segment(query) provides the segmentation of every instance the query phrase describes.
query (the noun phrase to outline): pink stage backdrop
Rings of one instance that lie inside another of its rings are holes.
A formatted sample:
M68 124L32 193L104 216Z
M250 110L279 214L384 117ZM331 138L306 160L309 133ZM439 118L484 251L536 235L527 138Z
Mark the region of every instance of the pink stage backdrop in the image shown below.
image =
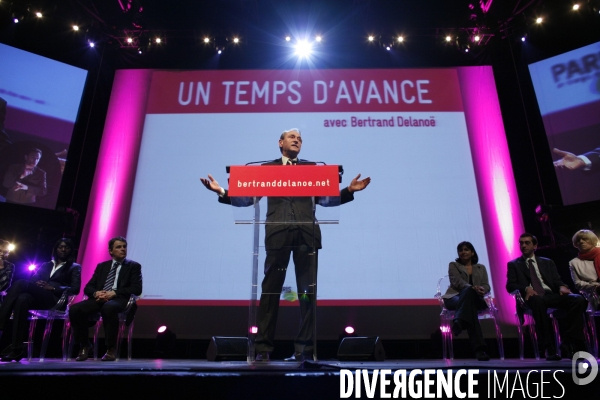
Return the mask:
M130 208L145 114L146 100L152 74L152 70L122 70L116 72L101 144L80 247L79 261L82 265L82 284L85 285L90 279L97 264L108 259L108 240L115 236L126 236Z
M523 224L491 66L457 68L475 172L495 295L502 314L503 322L514 323L514 304L504 288L507 261L520 255L517 240L518 236L523 230ZM107 243L112 236L126 235L141 138L146 112L146 106L153 70L123 70L116 73L88 209L81 246L80 259L84 268L82 278L84 283L89 280L97 263L108 258Z
M478 190L490 264L490 273L492 277L496 302L504 322L514 324L515 303L505 289L507 265L508 261L521 255L518 243L518 237L524 230L517 192L493 75L492 68L488 66L457 68L460 84Z

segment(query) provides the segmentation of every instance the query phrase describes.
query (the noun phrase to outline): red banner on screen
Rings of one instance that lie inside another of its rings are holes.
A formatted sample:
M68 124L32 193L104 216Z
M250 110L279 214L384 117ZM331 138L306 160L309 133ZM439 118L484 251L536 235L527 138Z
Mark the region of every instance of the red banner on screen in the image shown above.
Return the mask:
M314 165L298 165L294 166L230 166L229 191L229 197L280 196L339 196L339 177L337 165L318 166Z
M148 114L197 113L253 113L276 112L375 112L403 111L428 112L463 111L456 69L371 69L367 70L286 70L264 71L154 71L147 108Z

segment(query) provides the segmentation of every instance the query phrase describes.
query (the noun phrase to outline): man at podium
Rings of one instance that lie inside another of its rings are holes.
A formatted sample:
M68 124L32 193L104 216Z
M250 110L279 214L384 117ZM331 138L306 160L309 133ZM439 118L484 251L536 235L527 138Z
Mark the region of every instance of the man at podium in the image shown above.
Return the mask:
M298 294L313 293L312 285L316 283L318 259L318 251L321 247L321 232L318 224L309 223L314 220L312 197L268 197L267 222L265 226L265 240L266 256L264 270L265 275L262 284L262 291L258 313L258 331L255 343L256 349L256 361L269 361L269 357L274 348L274 339L280 298L290 257L293 256ZM300 330L294 342L295 352L292 359L299 361L312 357L313 349L314 327L313 297L304 295L300 301L301 323ZM310 165L316 163L298 159L302 144L301 132L296 127L282 132L279 141L279 147L282 157L262 165ZM353 201L355 192L365 189L370 183L370 177L360 180L360 174L353 179L348 187L341 190L338 202L328 202L338 205ZM227 190L223 189L209 173L208 178L199 178L205 187L219 195L219 202L225 204L233 204ZM234 202L235 206L243 203ZM326 200L315 199L317 202Z

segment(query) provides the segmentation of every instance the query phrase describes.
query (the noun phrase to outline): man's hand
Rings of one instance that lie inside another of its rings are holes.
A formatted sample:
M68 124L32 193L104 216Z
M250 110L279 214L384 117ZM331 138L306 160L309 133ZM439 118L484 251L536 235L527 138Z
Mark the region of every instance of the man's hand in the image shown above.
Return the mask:
M525 300L527 300L532 296L540 295L530 286L526 288L526 293Z
M20 182L16 182L15 186L14 187L14 191L23 190L28 190L28 186Z
M40 280L39 280L34 283L37 285L37 286L46 290L54 291L55 289L53 286L49 285L46 281Z
M566 286L561 286L559 289L559 294L562 295L567 295L572 293L568 287Z
M24 168L24 169L20 176L20 179L22 179L32 174L33 172L33 170L32 169Z
M110 290L112 291L102 291L96 292L96 301L100 301L105 302L110 300L116 296L116 295L115 291Z
M480 286L473 286L473 288L479 296L484 296L486 292L484 287Z
M556 168L565 168L569 170L574 170L579 169L585 167L585 162L576 155L572 153L564 151L554 148L553 153L558 155L563 158L558 160L553 163Z
M348 187L349 192L351 193L364 190L369 184L371 180L370 176L362 180L359 180L361 174L359 174L353 179Z
M208 175L208 179L204 178L199 178L202 183L207 189L219 194L221 193L221 188L218 182L209 174Z

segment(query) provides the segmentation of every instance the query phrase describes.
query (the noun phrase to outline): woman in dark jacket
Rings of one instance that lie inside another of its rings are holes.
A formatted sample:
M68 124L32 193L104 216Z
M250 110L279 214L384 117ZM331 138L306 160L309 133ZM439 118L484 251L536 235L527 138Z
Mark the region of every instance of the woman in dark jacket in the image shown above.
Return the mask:
M13 314L13 332L11 352L0 359L4 361L19 361L24 356L24 348L23 343L26 337L28 322L28 311L32 309L50 309L55 305L65 291L69 295L76 295L80 292L81 280L81 266L74 262L74 247L71 239L63 238L56 242L53 248L53 259L41 265L29 280L18 280L10 288L0 309L0 335Z
M486 352L486 346L478 318L478 311L486 309L487 305L483 297L491 291L485 266L478 263L478 256L471 242L462 242L457 245L458 258L449 264L449 272L450 286L442 297L447 309L455 311L452 328L452 332L456 336L466 329L476 356L479 361L488 361L489 357Z

